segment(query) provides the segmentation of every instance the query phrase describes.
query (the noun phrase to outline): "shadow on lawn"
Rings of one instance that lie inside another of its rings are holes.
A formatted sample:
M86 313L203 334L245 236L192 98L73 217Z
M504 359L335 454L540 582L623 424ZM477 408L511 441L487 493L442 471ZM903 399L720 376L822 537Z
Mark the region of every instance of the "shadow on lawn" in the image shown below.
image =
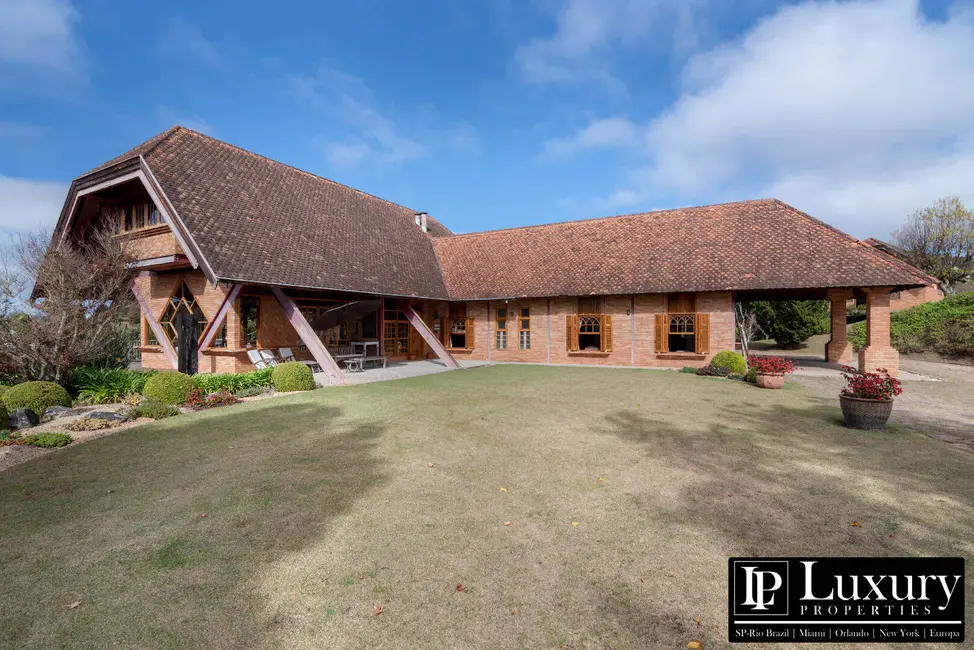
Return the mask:
M7 522L0 559L0 647L46 647L77 643L102 647L246 647L261 643L267 604L255 590L253 578L282 555L318 543L333 531L333 520L388 479L373 451L385 428L343 420L340 409L314 404L301 403L215 410L187 418L177 418L94 441L37 460L45 466L29 463L0 476L0 517ZM74 599L85 605L76 611L64 609ZM212 638L213 629L223 629L222 638Z

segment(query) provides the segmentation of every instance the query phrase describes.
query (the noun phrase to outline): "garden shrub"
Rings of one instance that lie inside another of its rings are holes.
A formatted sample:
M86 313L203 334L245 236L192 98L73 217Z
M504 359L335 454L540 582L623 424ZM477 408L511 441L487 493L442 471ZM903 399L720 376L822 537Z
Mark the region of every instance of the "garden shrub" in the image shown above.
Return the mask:
M147 400L142 404L133 408L128 411L129 418L148 418L157 420L179 415L180 413L179 409L174 406L157 401Z
M681 374L682 373L687 374L696 374L696 368L688 366L685 366L680 369Z
M0 384L0 398L2 398L3 394L7 391L8 391L10 387L5 385Z
M695 371L697 375L704 376L726 377L730 375L730 370L724 367L711 365L707 365L699 368Z
M9 413L4 403L0 400L0 428L6 429L8 423Z
M37 434L32 434L21 439L21 444L29 446L48 448L56 448L63 447L71 443L73 439L70 435L62 433L41 433Z
M129 395L142 393L149 377L156 373L152 371L138 371L102 366L83 366L72 370L69 380L69 388L76 393L80 402L87 404L105 404L121 402Z
M909 309L891 313L890 320L892 346L901 352L932 352L949 357L974 357L974 291L946 296L942 301L921 304ZM866 322L851 324L848 329L849 340L857 351L866 345Z
M269 387L272 383L272 374L273 368L267 368L244 373L206 374L198 374L194 376L195 387L208 394L223 391L235 393L248 388L259 387Z
M717 353L713 357L710 363L711 366L727 370L730 373L734 373L740 375L744 375L747 371L747 367L744 356L733 351L726 350Z
M160 372L149 377L142 392L146 399L173 405L182 404L186 401L195 384L193 377L179 372Z
M201 389L194 389L187 398L185 405L195 410L200 410L222 406L231 405L237 403L236 395L224 390L208 395L204 393Z
M250 397L265 394L269 392L270 388L266 386L254 386L242 389L236 392L236 397L241 398Z
M119 421L88 417L84 417L65 425L66 429L77 432L88 431L94 431L112 428L120 424Z
M277 391L284 392L302 391L311 390L315 387L313 374L310 368L305 364L298 362L287 362L274 367L272 373L272 382Z
M34 381L17 385L4 393L2 399L9 412L24 408L32 410L40 418L48 408L54 406L72 407L71 397L65 389L56 383L41 381Z
M743 308L754 313L761 328L782 347L795 348L813 335L829 333L831 323L830 303L826 300L787 300L785 301L761 301L745 303Z

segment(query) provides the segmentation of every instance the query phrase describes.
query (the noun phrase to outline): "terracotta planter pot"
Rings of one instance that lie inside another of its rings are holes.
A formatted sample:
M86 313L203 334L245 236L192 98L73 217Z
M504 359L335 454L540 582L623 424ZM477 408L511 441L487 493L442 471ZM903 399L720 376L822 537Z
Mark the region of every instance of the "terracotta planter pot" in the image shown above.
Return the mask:
M411 354L407 355L407 360L409 361L413 361L416 359L416 355L414 354Z
M437 356L433 353L431 352L426 354L426 359L433 359Z
M756 385L759 387L769 389L781 389L785 383L784 374L765 373L757 372L756 375Z
M879 400L859 398L840 393L840 403L846 427L869 430L883 430L892 412L893 400Z

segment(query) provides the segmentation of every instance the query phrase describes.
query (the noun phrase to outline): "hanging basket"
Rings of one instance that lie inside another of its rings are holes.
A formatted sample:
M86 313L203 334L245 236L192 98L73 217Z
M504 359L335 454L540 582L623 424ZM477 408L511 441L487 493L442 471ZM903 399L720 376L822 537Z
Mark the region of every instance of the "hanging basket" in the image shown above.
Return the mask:
M893 400L879 400L859 398L840 393L840 403L845 423L848 427L867 430L884 430L892 411Z

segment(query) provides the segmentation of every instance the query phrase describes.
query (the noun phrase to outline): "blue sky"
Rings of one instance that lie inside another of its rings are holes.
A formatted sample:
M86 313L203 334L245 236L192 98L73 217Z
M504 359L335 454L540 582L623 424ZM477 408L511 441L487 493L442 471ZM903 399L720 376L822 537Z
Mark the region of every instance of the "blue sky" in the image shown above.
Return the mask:
M69 179L176 123L430 214L461 232L775 195L857 236L887 236L909 213L948 193L974 204L974 4L880 0L780 3L757 0L549 0L294 2L229 1L140 3L105 0L0 0L0 229L24 229L54 222Z

